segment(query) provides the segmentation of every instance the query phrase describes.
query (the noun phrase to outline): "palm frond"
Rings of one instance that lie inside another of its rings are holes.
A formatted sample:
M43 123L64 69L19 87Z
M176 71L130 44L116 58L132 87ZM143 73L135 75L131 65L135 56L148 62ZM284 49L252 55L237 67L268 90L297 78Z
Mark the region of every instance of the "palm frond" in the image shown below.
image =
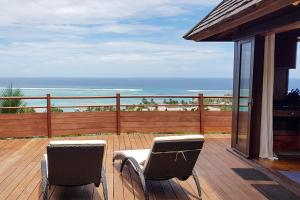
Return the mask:
M0 100L0 107L23 107L27 105L22 99L4 99ZM7 88L2 90L1 95L3 97L20 97L24 96L21 90L19 89L14 89L12 84L7 87ZM12 109L8 109L2 108L1 110L0 108L0 113L19 113L23 112L24 109L20 108Z

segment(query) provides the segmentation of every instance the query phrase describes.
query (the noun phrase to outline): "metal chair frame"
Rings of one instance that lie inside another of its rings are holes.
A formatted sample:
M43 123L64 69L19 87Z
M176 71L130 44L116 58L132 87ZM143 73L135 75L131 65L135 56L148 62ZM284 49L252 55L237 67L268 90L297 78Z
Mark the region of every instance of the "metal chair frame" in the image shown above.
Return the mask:
M169 180L170 178L152 179L146 179L141 168L139 164L134 157L127 157L122 160L120 170L121 174L122 174L125 164L126 166L129 162L138 176L141 182L144 193L144 196L145 200L149 200L149 194L147 189L146 182L148 180ZM194 181L195 181L199 197L199 199L203 199L201 197L201 187L199 179L197 174L195 170L193 168L191 176L193 176ZM183 181L188 180L189 176L187 177L173 177ZM113 158L113 164L116 158L116 157Z

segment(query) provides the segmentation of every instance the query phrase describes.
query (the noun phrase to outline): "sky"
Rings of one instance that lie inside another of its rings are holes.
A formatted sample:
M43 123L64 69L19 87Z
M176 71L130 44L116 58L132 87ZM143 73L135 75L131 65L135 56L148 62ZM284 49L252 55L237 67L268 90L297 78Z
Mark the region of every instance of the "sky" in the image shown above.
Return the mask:
M0 0L0 77L226 77L231 78L233 71L233 43L214 43L210 42L200 43L185 40L181 37L206 15L221 0L102 0Z

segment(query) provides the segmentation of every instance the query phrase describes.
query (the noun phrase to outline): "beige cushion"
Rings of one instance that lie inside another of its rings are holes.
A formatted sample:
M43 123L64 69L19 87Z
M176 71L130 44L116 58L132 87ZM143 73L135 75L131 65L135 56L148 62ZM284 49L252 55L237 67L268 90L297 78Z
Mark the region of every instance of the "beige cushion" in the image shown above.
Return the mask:
M204 140L204 136L202 135L182 135L178 136L178 135L176 136L170 136L156 137L154 138L154 142L157 141L180 141L184 140L182 141L197 140Z
M118 154L123 155L125 157L133 157L139 164L142 169L144 166L145 160L147 159L150 152L150 149L141 149L139 150L127 150L115 151L115 155Z
M50 145L105 145L106 143L106 141L102 140L59 140L57 141L50 141Z

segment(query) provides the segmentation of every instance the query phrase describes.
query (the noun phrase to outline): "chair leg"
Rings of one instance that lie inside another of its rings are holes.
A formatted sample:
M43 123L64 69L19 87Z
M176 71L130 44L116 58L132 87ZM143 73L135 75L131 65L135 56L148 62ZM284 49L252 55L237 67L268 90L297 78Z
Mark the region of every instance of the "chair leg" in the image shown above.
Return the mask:
M139 164L138 163L134 158L130 157L125 159L124 159L121 166L121 172L122 172L124 165L128 163L126 162L130 162L133 166L135 170L135 171L139 177L141 182L144 193L144 196L145 200L149 200L149 196L148 192L145 178L143 173L141 169Z
M43 196L43 200L48 200L48 189L49 185L47 175L47 164L45 160L42 160L41 163L41 184Z
M149 196L147 188L146 181L143 174L138 173L142 186L143 187L144 195L145 200L149 200Z
M101 177L102 175L101 180L102 186L103 188L104 200L108 200L108 196L107 185L106 177L104 168L102 167Z
M193 170L192 173L192 175L196 184L197 189L198 191L199 199L202 199L201 192L201 187L199 179L197 174L195 170Z

